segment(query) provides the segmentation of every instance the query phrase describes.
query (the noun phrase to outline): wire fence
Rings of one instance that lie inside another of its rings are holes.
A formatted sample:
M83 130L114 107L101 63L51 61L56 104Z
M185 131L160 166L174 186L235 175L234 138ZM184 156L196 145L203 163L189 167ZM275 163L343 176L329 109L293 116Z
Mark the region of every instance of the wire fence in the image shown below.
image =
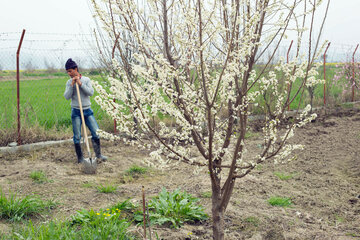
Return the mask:
M71 58L78 63L80 72L84 75L96 80L100 80L104 77L100 74L99 67L93 57L97 52L95 40L90 35L84 34L67 34L49 33L45 34L41 33L30 33L26 32L20 49L19 94L19 101L21 128L23 129L34 126L40 126L46 130L54 128L58 130L71 127L71 111L70 102L63 97L66 82L69 78L64 68L66 60ZM0 33L0 115L0 131L8 131L16 129L17 125L17 116L18 112L17 105L17 82L16 59L21 32L14 32L12 33ZM111 121L92 99L92 106L97 120L101 128L111 128Z
M67 128L71 126L70 110L70 102L63 97L66 82L69 78L65 72L64 65L67 59L71 58L78 63L80 72L94 80L104 79L102 73L103 65L97 61L98 50L95 38L90 34L35 33L26 32L20 51L20 85L19 92L20 96L19 103L22 128L37 125L41 126L45 129L55 129ZM356 46L351 45L331 44L325 54L326 64L319 71L321 76L326 79L326 87L319 86L315 89L310 89L308 95L313 91L314 97L313 102L314 106L323 106L325 100L327 105L335 105L360 99L357 93L357 82L360 66L357 62ZM21 32L7 32L0 35L0 131L16 129L17 109L16 54L20 40ZM92 107L101 128L113 131L113 123L92 99ZM290 48L290 41L279 47L278 58L292 59L295 47ZM324 88L326 99L324 96Z

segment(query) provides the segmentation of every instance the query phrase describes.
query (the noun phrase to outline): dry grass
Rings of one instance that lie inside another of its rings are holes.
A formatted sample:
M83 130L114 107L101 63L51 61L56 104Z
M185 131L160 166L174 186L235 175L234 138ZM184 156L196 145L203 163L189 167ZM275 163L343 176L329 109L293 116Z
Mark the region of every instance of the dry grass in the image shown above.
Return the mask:
M22 125L20 133L21 139L22 144L26 144L44 141L57 140L62 140L71 138L72 132L71 128L67 128L57 129L58 128L45 129L45 127L36 124L31 126ZM7 146L9 143L17 141L18 135L17 127L15 126L10 129L0 129L0 146Z

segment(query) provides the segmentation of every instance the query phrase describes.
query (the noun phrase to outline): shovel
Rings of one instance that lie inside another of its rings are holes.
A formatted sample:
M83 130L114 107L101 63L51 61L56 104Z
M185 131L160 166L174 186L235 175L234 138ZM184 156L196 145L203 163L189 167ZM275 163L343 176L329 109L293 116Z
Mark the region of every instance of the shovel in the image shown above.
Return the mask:
M96 172L97 165L96 158L92 159L89 145L86 127L82 106L82 105L79 88L78 83L76 83L76 88L78 99L80 110L82 123L84 135L84 137L88 153L89 158L84 158L83 162L83 171L87 174L95 174Z

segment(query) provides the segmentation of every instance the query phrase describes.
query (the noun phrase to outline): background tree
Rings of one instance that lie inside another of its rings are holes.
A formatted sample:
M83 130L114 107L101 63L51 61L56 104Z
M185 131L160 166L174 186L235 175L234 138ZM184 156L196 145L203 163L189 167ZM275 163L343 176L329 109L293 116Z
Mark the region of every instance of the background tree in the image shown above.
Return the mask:
M343 101L352 101L352 91L353 87L359 90L360 63L354 62L353 64L351 60L350 60L340 65L335 66L337 67L337 71L335 73L333 80L333 85L335 85L339 87L341 91L341 95L343 99Z
M117 77L108 77L111 87L106 92L100 84L93 83L100 95L95 99L113 118L117 119L119 131L132 137L124 140L152 150L150 163L159 167L171 167L173 163L183 162L194 166L195 170L206 167L211 182L212 200L213 239L224 239L224 215L233 191L236 180L249 174L258 164L271 159L279 163L293 150L301 146L288 144L295 130L315 118L316 114L308 115L310 106L299 112L297 116L281 130L279 125L287 119L285 111L290 103L303 94L306 87L323 81L316 78L318 63L314 63L314 59L318 59L320 50L319 43L320 35L314 36L315 13L321 1L311 0L236 0L232 1L222 0L205 1L201 0L148 0L140 3L130 0L102 1L92 0L95 12L114 45L124 46L128 45L137 51L133 53L133 61L126 60L126 53L122 47L116 49L119 58L114 55L112 67ZM259 152L247 152L247 144L245 135L249 128L249 120L248 116L259 109L266 116L263 128L263 144ZM289 33L297 37L297 48L295 58L289 64L273 59L282 41ZM126 99L130 96L131 101L114 103L112 99ZM268 57L264 65L257 64L264 56ZM303 39L308 39L307 49L303 49ZM103 132L104 137L119 138ZM124 36L130 36L133 41L128 42ZM134 116L138 120L137 124L132 120ZM291 94L285 86L290 86ZM200 153L200 157L196 157L195 152Z

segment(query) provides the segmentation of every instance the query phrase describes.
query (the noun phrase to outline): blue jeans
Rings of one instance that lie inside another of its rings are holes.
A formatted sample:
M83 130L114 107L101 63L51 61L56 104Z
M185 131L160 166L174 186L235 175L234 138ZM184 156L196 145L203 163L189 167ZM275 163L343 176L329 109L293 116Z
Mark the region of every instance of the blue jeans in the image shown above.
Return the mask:
M72 108L71 119L72 119L73 131L74 137L73 135L73 140L74 144L76 144L80 143L81 138L82 124L81 118L81 114L79 109ZM90 107L89 109L83 109L85 123L86 125L89 129L94 140L99 139L99 137L96 133L97 129L99 129L98 125L93 114L93 112Z

